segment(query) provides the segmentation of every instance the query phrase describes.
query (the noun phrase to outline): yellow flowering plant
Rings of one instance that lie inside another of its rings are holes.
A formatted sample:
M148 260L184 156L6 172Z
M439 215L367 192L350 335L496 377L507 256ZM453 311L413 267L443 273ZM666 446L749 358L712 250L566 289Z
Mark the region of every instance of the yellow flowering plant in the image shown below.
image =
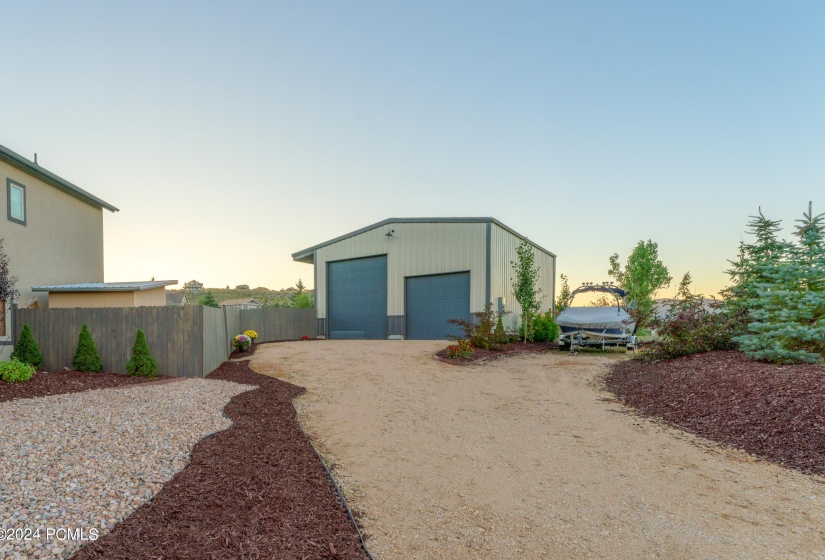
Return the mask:
M248 337L252 340L253 344L255 340L258 336L258 334L256 331L252 330L247 330L242 333Z

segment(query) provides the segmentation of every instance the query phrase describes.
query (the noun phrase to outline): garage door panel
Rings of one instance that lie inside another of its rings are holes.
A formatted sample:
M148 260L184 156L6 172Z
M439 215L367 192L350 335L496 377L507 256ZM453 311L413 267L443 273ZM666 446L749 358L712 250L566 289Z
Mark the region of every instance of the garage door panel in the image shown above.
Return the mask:
M407 339L435 340L444 339L449 335L461 336L462 331L459 326L448 323L448 319L459 319L470 320L470 272L412 277L406 278L405 287L407 327Z
M330 338L352 338L385 339L387 334L387 256L380 256L328 263L328 300L329 332Z

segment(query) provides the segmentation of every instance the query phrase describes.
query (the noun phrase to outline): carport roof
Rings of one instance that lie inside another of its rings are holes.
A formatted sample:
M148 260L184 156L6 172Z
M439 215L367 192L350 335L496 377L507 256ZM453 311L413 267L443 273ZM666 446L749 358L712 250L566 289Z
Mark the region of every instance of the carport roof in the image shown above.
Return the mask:
M403 223L493 223L504 229L519 238L529 243L539 250L555 258L556 255L528 239L494 218L490 217L447 217L445 218L389 218L338 237L332 239L292 254L292 260L309 264L314 264L314 251L318 249L377 228L392 224Z

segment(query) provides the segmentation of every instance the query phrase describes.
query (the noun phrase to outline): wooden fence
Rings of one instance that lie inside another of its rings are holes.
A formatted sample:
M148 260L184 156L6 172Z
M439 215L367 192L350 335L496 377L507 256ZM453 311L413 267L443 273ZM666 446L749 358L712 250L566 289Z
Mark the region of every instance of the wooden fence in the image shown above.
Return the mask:
M44 370L57 372L65 367L71 368L79 334L83 324L88 326L103 360L104 371L124 373L138 327L144 331L152 354L158 362L159 373L179 377L202 377L207 375L227 359L232 349L231 342L235 335L249 329L256 330L259 334L257 342L295 339L305 336L315 337L315 309L299 309L281 308L241 310L237 308L214 309L198 305L187 306L104 308L15 309L13 313L14 342L18 340L24 324L28 324L45 360Z

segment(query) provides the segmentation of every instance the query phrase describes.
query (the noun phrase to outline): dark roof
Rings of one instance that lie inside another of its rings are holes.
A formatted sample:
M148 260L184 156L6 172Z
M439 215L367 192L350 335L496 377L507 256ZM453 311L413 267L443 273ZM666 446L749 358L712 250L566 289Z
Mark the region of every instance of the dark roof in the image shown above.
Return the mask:
M11 150L1 145L0 146L0 160L9 164L80 200L97 208L103 208L116 213L119 209L104 201L75 185Z
M97 283L87 283L44 286L36 286L32 287L32 291L62 292L100 292L123 291L142 291L177 284L178 280L163 280L159 281L121 282Z
M493 223L504 229L519 238L529 243L539 250L551 256L556 257L556 255L540 246L492 217L456 217L448 218L389 218L305 249L292 254L293 260L312 264L314 251L325 246L329 245L374 229L397 223Z
M220 302L220 306L231 305L240 305L251 302L254 302L259 305L263 305L254 298L239 298L237 299L231 299Z
M168 303L172 303L179 304L183 303L184 299L186 298L186 294L182 292L175 292L166 290L166 298Z

